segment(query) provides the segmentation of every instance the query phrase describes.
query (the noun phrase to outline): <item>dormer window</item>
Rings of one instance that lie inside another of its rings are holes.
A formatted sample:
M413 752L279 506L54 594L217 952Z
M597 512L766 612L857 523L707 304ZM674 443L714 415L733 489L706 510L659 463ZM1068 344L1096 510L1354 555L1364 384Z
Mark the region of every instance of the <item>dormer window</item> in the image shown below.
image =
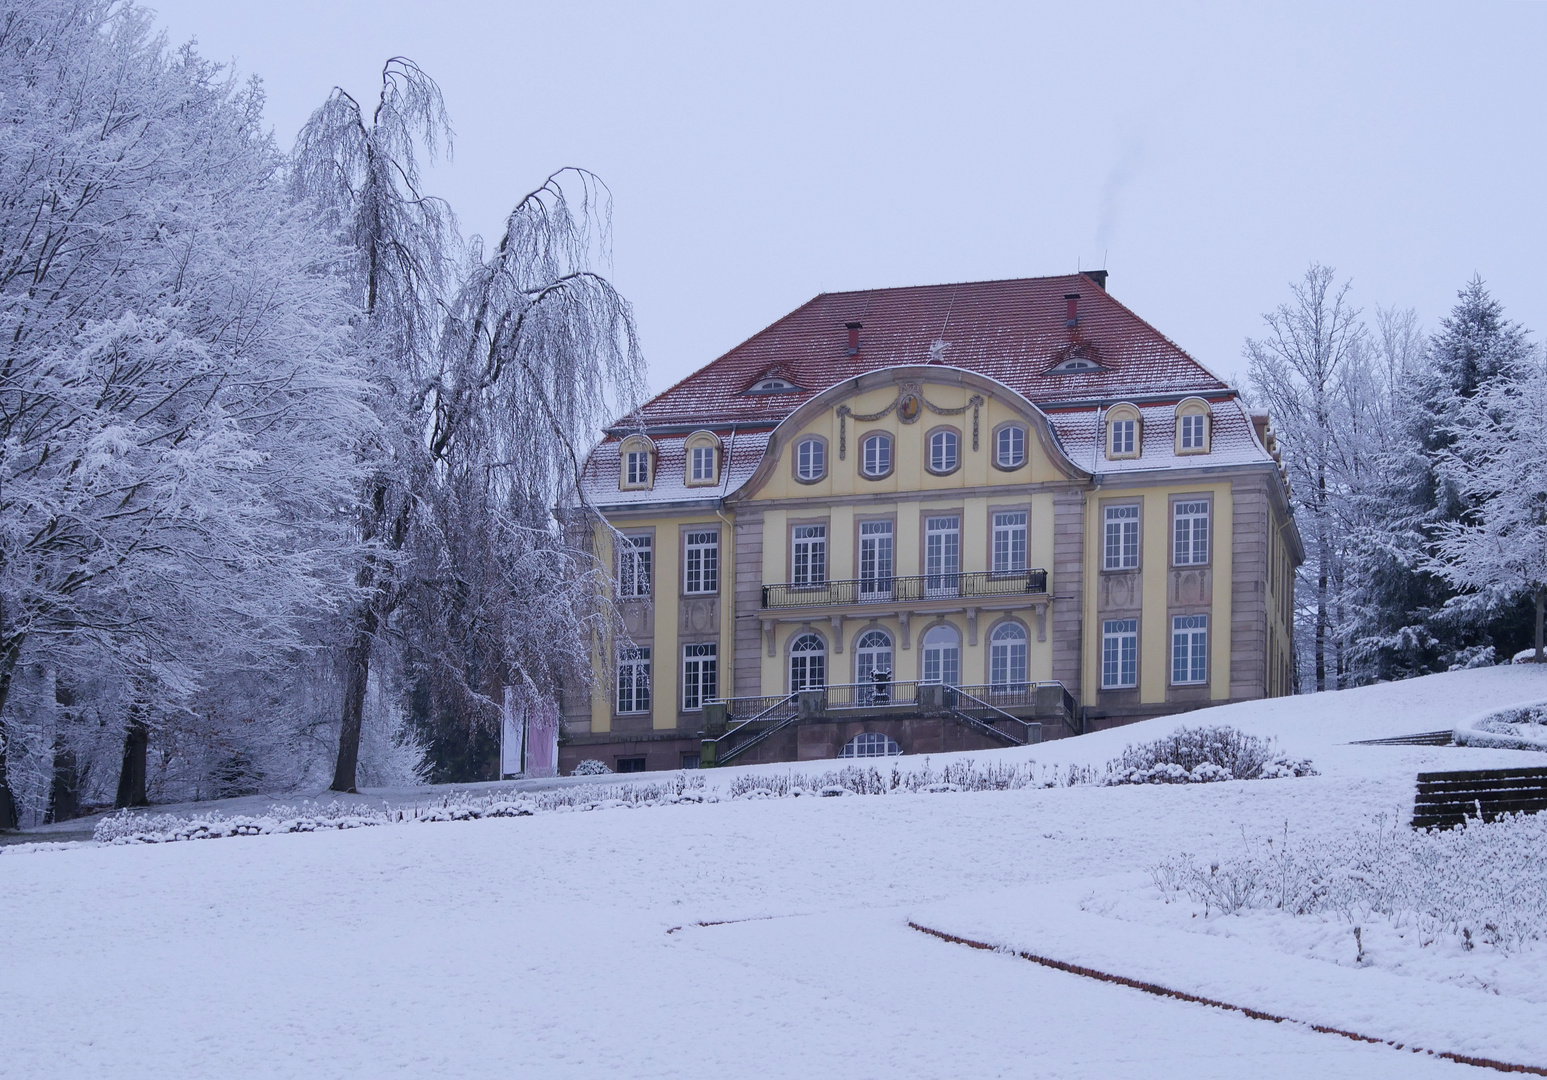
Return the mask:
M624 440L620 449L619 490L650 490L653 486L653 473L655 448L649 439L641 435L633 435Z
M767 377L759 380L747 389L746 393L757 394L774 394L798 392L802 389L788 380L780 377Z
M1082 358L1073 358L1059 363L1051 369L1051 373L1063 373L1070 372L1093 371L1100 367L1095 362Z
M698 431L689 436L685 442L685 484L690 487L699 486L713 486L719 483L720 440L712 432Z
M1140 457L1142 447L1142 419L1138 409L1129 403L1112 406L1107 415L1106 432L1106 457L1110 460Z
M1211 428L1211 411L1207 401L1196 397L1186 399L1176 407L1176 443L1175 450L1178 455L1208 453L1210 448Z

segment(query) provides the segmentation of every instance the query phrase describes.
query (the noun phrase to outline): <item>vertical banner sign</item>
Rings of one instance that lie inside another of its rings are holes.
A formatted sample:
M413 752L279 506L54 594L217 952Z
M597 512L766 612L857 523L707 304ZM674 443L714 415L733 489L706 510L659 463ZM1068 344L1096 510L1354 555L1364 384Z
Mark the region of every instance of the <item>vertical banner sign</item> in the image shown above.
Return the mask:
M559 710L556 702L542 701L526 710L526 775L533 777L552 777L557 775Z
M505 687L502 708L501 739L500 746L502 778L523 773L524 732L525 727L524 718L525 710L517 706L513 687Z

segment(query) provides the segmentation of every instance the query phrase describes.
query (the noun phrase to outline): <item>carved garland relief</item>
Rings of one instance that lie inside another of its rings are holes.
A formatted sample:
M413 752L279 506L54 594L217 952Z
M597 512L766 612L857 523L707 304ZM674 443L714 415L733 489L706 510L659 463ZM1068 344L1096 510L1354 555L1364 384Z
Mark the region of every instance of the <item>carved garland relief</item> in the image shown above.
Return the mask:
M924 408L939 416L963 415L970 407L972 411L972 450L978 451L980 443L980 411L985 402L983 396L974 394L965 406L949 408L936 405L923 396L919 383L905 382L899 385L898 395L891 404L876 413L868 414L856 414L846 405L839 406L836 411L840 421L839 442L839 459L846 459L846 435L847 419L852 418L859 422L865 423L877 421L896 411L901 421L908 424L916 422Z

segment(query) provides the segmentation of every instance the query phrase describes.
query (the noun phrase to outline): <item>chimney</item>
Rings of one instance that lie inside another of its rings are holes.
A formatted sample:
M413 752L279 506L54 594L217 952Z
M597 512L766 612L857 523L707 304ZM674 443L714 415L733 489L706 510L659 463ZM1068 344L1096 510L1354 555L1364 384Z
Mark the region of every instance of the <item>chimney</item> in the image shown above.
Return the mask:
M1065 294L1066 306L1066 327L1070 332L1071 339L1074 338L1079 323L1078 304L1081 295L1077 293Z
M1082 275L1088 278L1099 288L1105 292L1108 275L1108 271L1103 270L1087 270L1081 271Z
M847 355L854 356L858 354L859 350L859 332L862 327L862 323L858 322L849 322L845 324L848 331L848 342Z

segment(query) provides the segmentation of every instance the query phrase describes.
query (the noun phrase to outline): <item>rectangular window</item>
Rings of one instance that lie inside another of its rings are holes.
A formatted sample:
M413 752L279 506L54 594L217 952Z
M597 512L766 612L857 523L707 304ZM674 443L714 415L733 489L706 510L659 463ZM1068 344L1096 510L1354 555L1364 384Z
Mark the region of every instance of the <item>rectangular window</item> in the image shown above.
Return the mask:
M695 482L712 482L714 478L714 447L694 447L691 452L691 479Z
M618 574L619 578L619 596L625 598L643 598L651 595L653 538L649 536L624 536L620 541Z
M650 708L650 648L628 648L620 651L617 675L617 712L622 713L648 712Z
M1189 414L1181 417L1181 448L1185 450L1190 449L1204 449L1205 417L1200 414Z
M646 758L641 757L620 757L616 758L616 773L630 773L646 771Z
M1111 454L1115 456L1133 454L1136 429L1136 421L1129 419L1111 421Z
M1135 505L1110 506L1105 509L1104 570L1135 569L1139 564L1139 507Z
M690 532L685 535L685 549L684 592L691 594L712 594L718 591L718 533L714 531Z
M701 754L697 752L681 752L681 768L685 770L691 769L695 770L701 768Z
M1107 689L1131 688L1137 685L1137 619L1105 620L1103 624L1102 649L1102 688Z
M1023 511L997 513L993 514L992 541L992 571L998 573L1024 571L1027 566L1027 513Z
M1208 615L1173 616L1172 667L1172 684L1199 684L1207 681Z
M630 485L649 485L649 453L644 451L631 451L626 456L626 482Z
M925 524L925 587L927 596L956 596L960 586L960 520L956 515L927 517Z
M861 523L860 552L860 600L890 599L893 587L894 567L893 525L890 520Z
M1174 506L1174 539L1173 564L1179 566L1206 564L1209 558L1209 523L1210 505L1208 501L1177 502Z
M827 525L794 526L792 539L793 561L793 583L797 585L815 585L825 583L827 564L826 555Z
M705 703L717 700L717 645L712 643L699 644L688 644L684 646L683 674L683 711L700 711Z

